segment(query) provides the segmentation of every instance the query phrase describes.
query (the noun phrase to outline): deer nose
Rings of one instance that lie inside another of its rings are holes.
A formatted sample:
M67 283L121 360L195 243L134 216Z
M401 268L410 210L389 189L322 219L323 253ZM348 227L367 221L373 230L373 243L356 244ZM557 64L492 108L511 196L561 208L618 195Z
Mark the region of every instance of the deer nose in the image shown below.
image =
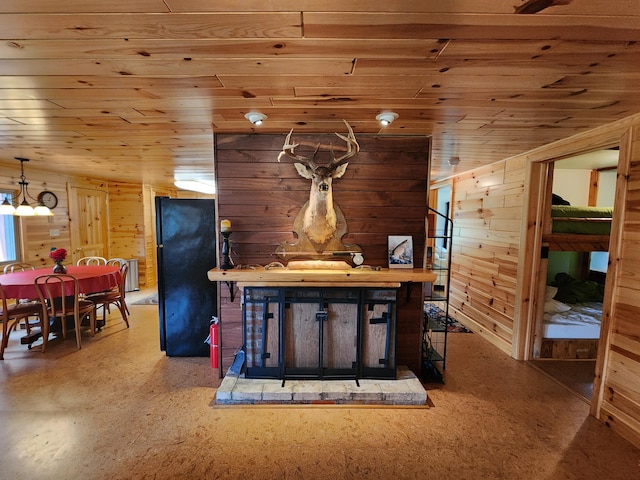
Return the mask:
M328 191L329 189L329 185L326 183L321 183L319 186L319 190L322 191Z

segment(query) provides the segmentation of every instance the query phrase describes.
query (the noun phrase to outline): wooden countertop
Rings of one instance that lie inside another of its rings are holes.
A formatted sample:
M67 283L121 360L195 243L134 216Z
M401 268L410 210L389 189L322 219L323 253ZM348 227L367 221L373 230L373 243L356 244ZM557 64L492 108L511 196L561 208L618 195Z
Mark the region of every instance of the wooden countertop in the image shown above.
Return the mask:
M242 282L246 285L253 285L258 286L277 283L283 285L304 283L313 286L321 286L318 284L336 284L336 286L361 286L413 282L432 282L436 280L436 275L432 270L420 269L395 269L383 268L377 271L365 269L290 269L283 268L267 269L263 267L258 267L254 269L237 269L223 270L215 268L208 271L208 277L210 281Z

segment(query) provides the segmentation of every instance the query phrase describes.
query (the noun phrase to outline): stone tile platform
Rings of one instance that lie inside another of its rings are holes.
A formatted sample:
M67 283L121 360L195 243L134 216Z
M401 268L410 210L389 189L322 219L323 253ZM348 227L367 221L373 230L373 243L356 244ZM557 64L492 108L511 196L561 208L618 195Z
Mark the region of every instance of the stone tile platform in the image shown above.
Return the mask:
M412 371L405 367L398 367L396 380L382 380L360 379L358 383L354 380L286 380L283 387L281 380L265 379L248 379L241 375L234 374L231 368L216 391L216 403L221 405L250 404L331 404L376 405L426 405L427 393L419 380Z

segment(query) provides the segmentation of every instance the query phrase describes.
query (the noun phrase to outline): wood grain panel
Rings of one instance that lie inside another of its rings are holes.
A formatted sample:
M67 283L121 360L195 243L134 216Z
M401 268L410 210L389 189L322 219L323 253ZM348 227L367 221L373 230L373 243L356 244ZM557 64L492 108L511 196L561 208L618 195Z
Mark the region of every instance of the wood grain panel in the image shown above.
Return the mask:
M514 324L518 266L522 205L505 206L507 196L521 196L524 192L524 179L525 171L521 161L515 160L511 162L502 162L462 174L454 178L454 231L452 267L452 299L453 315L487 338L500 348L510 353Z
M291 37L298 38L302 36L299 13L255 13L251 15L240 13L219 15L215 14L187 15L164 15L152 17L141 15L118 15L118 21L106 23L104 14L63 14L51 15L29 14L0 15L0 29L3 33L3 38L35 39L42 38L74 38L78 39L95 38L131 39L142 38L165 38L180 39L248 37Z
M424 137L410 137L364 136L358 138L361 148L359 154L349 162L346 175L333 183L334 200L345 213L349 233L343 240L363 246L366 265L387 266L387 234L412 235L414 243L414 259L418 268L422 265L425 238L424 223L426 212L429 139ZM234 226L234 232L231 237L236 264L265 264L280 259L274 255L280 242L296 240L292 233L293 220L309 195L309 182L297 175L291 161L278 162L277 157L284 142L284 135L220 135L215 138L219 218L229 218ZM419 369L421 313L420 287L416 287L403 315L399 321L398 362ZM294 134L294 140L302 144L295 152L304 155L314 151L319 142L328 150L333 143L336 152L345 147L334 135ZM327 152L320 151L318 163L326 162Z
M529 4L530 15L506 0L454 2L414 1L298 2L230 2L135 0L125 5L73 0L62 5L40 0L26 0L18 5L0 5L0 58L4 67L0 95L0 122L5 140L0 147L0 163L30 151L61 175L78 173L89 160L94 176L116 182L149 183L170 188L175 170L192 166L202 176L212 176L209 148L213 133L283 133L293 128L314 133L340 130L342 118L348 118L358 134L432 135L434 156L432 178L442 178L507 158L640 111L640 101L635 91L640 72L638 61L638 6L633 2L566 2L559 5ZM258 128L248 123L243 115L258 108L270 118ZM393 124L382 129L374 116L389 109L401 115ZM447 164L452 155L462 159L455 171ZM145 163L145 171L127 168L133 163ZM37 131L48 133L37 139Z
M620 32L610 30L624 27L630 29L635 28L635 17L630 17L619 23L624 17L618 17L604 21L600 16L584 16L580 18L526 15L508 18L503 15L486 15L480 16L463 14L413 14L409 21L407 15L402 13L387 13L383 15L376 13L361 13L357 15L345 15L338 13L306 12L304 16L305 37L317 37L346 38L355 36L376 38L382 36L389 38L449 38L452 32L448 27L453 21L456 26L455 37L459 39L485 38L489 37L501 39L542 39L547 38L600 40L605 38L609 40L624 40L625 36ZM551 31L555 31L556 36L552 38Z
M412 0L397 0L390 2L383 0L354 0L347 2L339 0L301 0L295 4L300 10L311 11L359 12L364 11L378 12L382 15L386 12L417 13L446 13L451 14L463 11L475 14L495 14L512 15L516 9L512 0L458 0L454 4L437 0L423 0L419 2ZM543 8L539 15L551 14L556 15L600 15L607 14L622 15L626 13L630 15L640 15L640 8L634 2L626 2L624 11L611 12L610 3L606 0L592 0L587 4L563 4L549 9ZM213 2L206 0L168 0L167 5L171 6L171 11L208 11L212 12L233 11L237 10L237 2L230 0L224 0ZM248 11L289 11L291 7L291 2L287 0L272 0L267 3L257 0L246 0L243 4ZM35 2L39 3L43 0L26 0L30 3ZM83 11L81 6L77 6L78 11Z

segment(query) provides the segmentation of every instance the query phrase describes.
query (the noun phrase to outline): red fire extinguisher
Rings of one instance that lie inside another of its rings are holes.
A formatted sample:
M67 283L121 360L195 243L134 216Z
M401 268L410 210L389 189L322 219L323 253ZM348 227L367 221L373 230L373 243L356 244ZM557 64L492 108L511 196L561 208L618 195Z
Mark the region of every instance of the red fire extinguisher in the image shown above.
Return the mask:
M211 321L210 328L210 334L209 338L210 342L210 360L212 368L219 368L219 360L218 356L219 346L219 322L217 317L213 317Z

